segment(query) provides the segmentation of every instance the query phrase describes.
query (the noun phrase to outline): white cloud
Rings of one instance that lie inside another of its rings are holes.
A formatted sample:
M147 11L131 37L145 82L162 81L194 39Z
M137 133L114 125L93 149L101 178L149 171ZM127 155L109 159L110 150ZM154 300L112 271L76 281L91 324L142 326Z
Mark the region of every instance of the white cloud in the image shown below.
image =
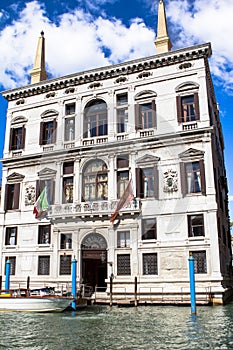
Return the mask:
M229 201L229 202L233 202L233 195L232 195L228 197Z
M154 33L151 29L146 28L145 24L139 19L132 20L130 27L126 27L121 21L113 18L111 20L101 17L95 20L92 15L85 13L80 10L75 10L71 13L65 13L57 19L56 24L52 23L46 15L42 5L35 1L29 2L19 15L18 19L4 29L1 33L0 38L0 83L6 88L12 88L23 85L28 84L28 74L32 66L34 59L38 37L42 29L45 33L46 43L46 61L49 67L49 71L54 77L118 62L120 61L155 53L155 48L153 43ZM104 54L108 51L108 57Z
M176 38L175 47L180 48L198 43L211 42L213 50L213 56L211 60L212 72L216 77L225 87L225 88L233 91L233 47L232 43L233 31L232 19L233 7L233 1L225 0L195 0L191 1L183 0L170 0L170 1L166 9L172 23L172 28L176 30Z

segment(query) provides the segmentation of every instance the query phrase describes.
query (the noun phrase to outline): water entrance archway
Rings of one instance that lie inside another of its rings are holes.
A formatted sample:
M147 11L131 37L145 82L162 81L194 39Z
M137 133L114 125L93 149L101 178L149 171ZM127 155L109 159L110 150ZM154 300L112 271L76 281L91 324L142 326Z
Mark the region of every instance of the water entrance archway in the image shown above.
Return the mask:
M86 285L91 287L94 292L96 286L98 291L105 291L107 286L105 280L107 277L107 243L105 239L102 235L93 232L87 235L83 240L81 245L82 267L81 276L82 274L82 282Z

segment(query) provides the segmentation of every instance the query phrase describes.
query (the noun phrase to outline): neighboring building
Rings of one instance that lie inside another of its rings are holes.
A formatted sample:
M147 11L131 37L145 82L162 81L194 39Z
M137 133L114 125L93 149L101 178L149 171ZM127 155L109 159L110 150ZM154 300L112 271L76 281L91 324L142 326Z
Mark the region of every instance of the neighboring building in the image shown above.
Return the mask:
M134 298L136 276L139 302L180 302L189 300L189 279L188 260L191 253L195 259L197 301L209 300L209 295L214 302L223 303L232 293L232 258L227 201L227 186L223 152L224 144L220 120L208 63L212 51L209 43L173 51L167 32L164 4L160 0L157 40L157 55L45 81L44 34L40 36L34 67L31 74L33 84L2 93L9 103L8 107L3 166L1 212L2 239L0 248L2 260L1 273L4 277L5 262L8 257L11 261L11 285L25 287L29 275L32 288L47 285L64 290L70 289L72 258L77 257L77 286L89 286L104 301L109 302L109 277L113 275L113 301ZM50 204L47 217L36 219L33 214L34 203L46 185ZM110 218L131 179L135 197L127 206L122 208L112 225Z

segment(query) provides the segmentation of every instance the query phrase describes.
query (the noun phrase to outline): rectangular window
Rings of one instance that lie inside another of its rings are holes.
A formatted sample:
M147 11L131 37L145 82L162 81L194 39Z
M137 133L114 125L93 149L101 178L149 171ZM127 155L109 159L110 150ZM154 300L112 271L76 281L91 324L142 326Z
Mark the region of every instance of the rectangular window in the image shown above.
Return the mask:
M17 244L17 227L7 227L6 230L5 241L5 245L9 245L13 246Z
M143 275L156 275L158 274L157 257L157 253L145 253L147 254L143 254Z
M71 255L67 255L65 254L60 256L60 269L59 274L62 275L70 275L71 273Z
M178 121L182 123L184 122L188 122L195 121L200 119L198 93L194 93L194 94L183 96L177 96L177 109Z
M156 240L157 238L157 226L156 219L154 218L150 219L143 219L142 222L142 240L148 240L152 239Z
M50 244L51 228L51 226L49 225L39 225L38 228L38 244Z
M60 239L60 249L72 249L72 234L61 234Z
M149 167L151 168L147 168L141 169L143 168L137 168L136 171L136 196L140 198L153 198L157 197L157 193L156 189L157 183L157 167Z
M75 138L75 118L73 117L69 117L71 118L65 118L65 141L73 141Z
M207 251L194 251L190 253L193 256L194 260L194 270L196 274L206 274L207 272L206 252Z
M117 247L120 248L129 248L130 246L130 231L118 231L117 234Z
M127 170L125 171L118 171L117 174L117 195L118 199L121 198L121 197L125 191L126 188L129 182L129 171Z
M63 164L63 203L73 203L73 180L74 166L74 162L67 162Z
M19 209L19 203L20 187L20 183L15 183L17 184L7 184L5 190L5 210L12 210Z
M9 259L10 261L10 275L15 275L16 273L16 257L14 256L10 256L12 257L6 257L5 260L5 276L6 274L6 263Z
M39 256L38 259L38 275L49 275L50 273L50 256Z
M154 100L150 102L146 102L141 104L137 104L136 107L136 129L142 129L155 128L156 126L156 105Z
M120 133L127 132L128 124L128 94L126 93L122 94L117 95L117 132Z
M119 255L118 253L117 258L117 275L131 275L130 258L130 254L123 254Z
M193 162L187 163L185 164L186 174L187 185L188 193L196 193L201 192L201 176L200 165L199 161L195 161L197 162Z
M41 122L40 131L40 145L46 145L56 143L56 126L57 124L55 119L45 122Z
M36 194L36 198L38 198L40 194L44 189L46 186L46 190L49 204L50 205L54 204L55 190L55 181L51 180L39 180L37 181Z
M204 219L202 214L198 214L200 215L189 215L188 218L188 231L189 237L194 237L205 236L204 229Z
M22 127L12 128L10 131L10 145L9 149L12 150L20 150L24 148L25 144L25 128L24 126L20 126Z
M70 104L66 104L65 107L65 115L70 115L75 113L75 103L68 103Z

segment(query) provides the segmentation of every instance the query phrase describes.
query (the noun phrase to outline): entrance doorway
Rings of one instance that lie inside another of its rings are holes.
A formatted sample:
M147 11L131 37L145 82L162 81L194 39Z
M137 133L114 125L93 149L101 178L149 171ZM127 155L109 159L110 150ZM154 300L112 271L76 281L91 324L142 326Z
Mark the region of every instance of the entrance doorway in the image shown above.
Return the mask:
M93 292L96 290L100 292L104 292L107 286L105 281L107 277L107 244L105 239L102 235L95 233L91 233L85 237L83 241L81 246L82 250L82 269L81 273L82 277L82 282L85 286L85 288L90 288L90 291Z

